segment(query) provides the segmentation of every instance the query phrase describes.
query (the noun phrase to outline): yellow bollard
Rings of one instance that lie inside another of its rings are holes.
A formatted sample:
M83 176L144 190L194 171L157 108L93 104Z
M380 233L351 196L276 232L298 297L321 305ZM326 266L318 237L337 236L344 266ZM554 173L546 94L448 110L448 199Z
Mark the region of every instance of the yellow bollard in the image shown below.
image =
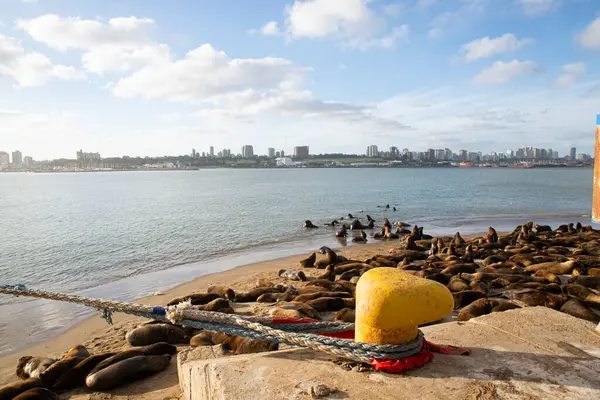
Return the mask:
M395 268L374 268L362 275L357 284L356 291L356 309L355 340L362 342L374 344L403 344L415 339L418 333L418 326L442 319L451 312L454 306L453 296L445 286L437 282L413 276Z

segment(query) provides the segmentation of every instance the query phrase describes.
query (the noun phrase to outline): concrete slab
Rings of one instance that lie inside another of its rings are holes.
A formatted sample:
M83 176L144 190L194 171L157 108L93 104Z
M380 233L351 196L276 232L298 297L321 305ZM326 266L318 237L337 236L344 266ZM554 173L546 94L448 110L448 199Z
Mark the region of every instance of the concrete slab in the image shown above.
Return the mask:
M336 391L324 398L381 399L437 399L441 398L512 399L581 399L600 398L600 336L594 332L594 324L542 307L535 307L496 313L463 323L455 322L423 328L426 338L435 343L472 347L472 356L450 356L438 355L430 364L402 375L348 371L330 361L334 358L326 354L303 349L199 360L190 358L180 363L180 380L185 400L226 399L295 399L312 398L310 392L323 391L323 385ZM200 356L213 357L210 352Z

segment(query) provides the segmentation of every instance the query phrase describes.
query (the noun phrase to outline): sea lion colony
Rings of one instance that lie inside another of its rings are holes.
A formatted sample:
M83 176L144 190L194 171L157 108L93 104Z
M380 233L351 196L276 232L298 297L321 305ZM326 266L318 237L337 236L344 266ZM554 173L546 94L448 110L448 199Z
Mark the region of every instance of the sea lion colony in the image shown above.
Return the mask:
M456 317L462 322L486 314L527 306L546 306L596 323L600 322L600 232L579 224L562 225L555 229L534 224L530 221L501 236L490 226L486 236L464 240L458 232L454 237L433 237L423 234L423 228L415 226L409 233L403 234L401 245L384 254L361 260L347 259L328 247L324 247L299 262L300 270L280 270L277 274L285 284L277 284L261 278L254 289L239 293L228 287L212 286L204 293L195 293L171 300L168 305L189 301L195 309L233 313L238 303L257 302L254 314L271 316L354 322L355 294L356 283L361 275L370 269L382 267L400 268L410 274L442 283L454 294ZM95 391L105 391L155 374L165 369L178 349L174 345L205 346L221 346L222 350L237 354L276 350L279 346L270 342L177 326L157 321L149 321L128 332L124 338L132 348L118 352L91 354L82 346L75 346L59 359L43 357L22 357L18 362L16 375L23 380L0 388L0 399L56 399L56 393L83 386ZM384 226L388 231L392 224L385 219Z

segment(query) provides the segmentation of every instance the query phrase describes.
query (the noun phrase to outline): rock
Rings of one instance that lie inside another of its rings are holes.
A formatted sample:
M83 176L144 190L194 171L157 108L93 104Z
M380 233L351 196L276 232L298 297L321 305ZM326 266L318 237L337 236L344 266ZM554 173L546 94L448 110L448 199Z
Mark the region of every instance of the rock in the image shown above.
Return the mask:
M316 381L305 381L300 383L295 387L300 390L299 396L305 395L316 399L321 398L328 396L336 391L335 389L332 389L320 382Z

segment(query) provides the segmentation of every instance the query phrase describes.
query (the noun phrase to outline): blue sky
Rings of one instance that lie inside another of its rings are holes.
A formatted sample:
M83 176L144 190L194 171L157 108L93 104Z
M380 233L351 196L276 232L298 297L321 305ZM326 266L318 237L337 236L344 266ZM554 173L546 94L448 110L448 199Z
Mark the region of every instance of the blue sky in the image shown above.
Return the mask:
M213 146L239 152L243 144L253 144L260 155L270 147L291 151L294 145L310 145L312 153L333 152L363 153L368 144L423 150L430 147L489 152L531 145L565 152L574 143L581 152L592 152L596 114L600 112L600 2L592 0L437 0L169 1L114 1L0 0L0 151L19 149L37 159L73 157L76 149L101 152L102 156L183 154Z

